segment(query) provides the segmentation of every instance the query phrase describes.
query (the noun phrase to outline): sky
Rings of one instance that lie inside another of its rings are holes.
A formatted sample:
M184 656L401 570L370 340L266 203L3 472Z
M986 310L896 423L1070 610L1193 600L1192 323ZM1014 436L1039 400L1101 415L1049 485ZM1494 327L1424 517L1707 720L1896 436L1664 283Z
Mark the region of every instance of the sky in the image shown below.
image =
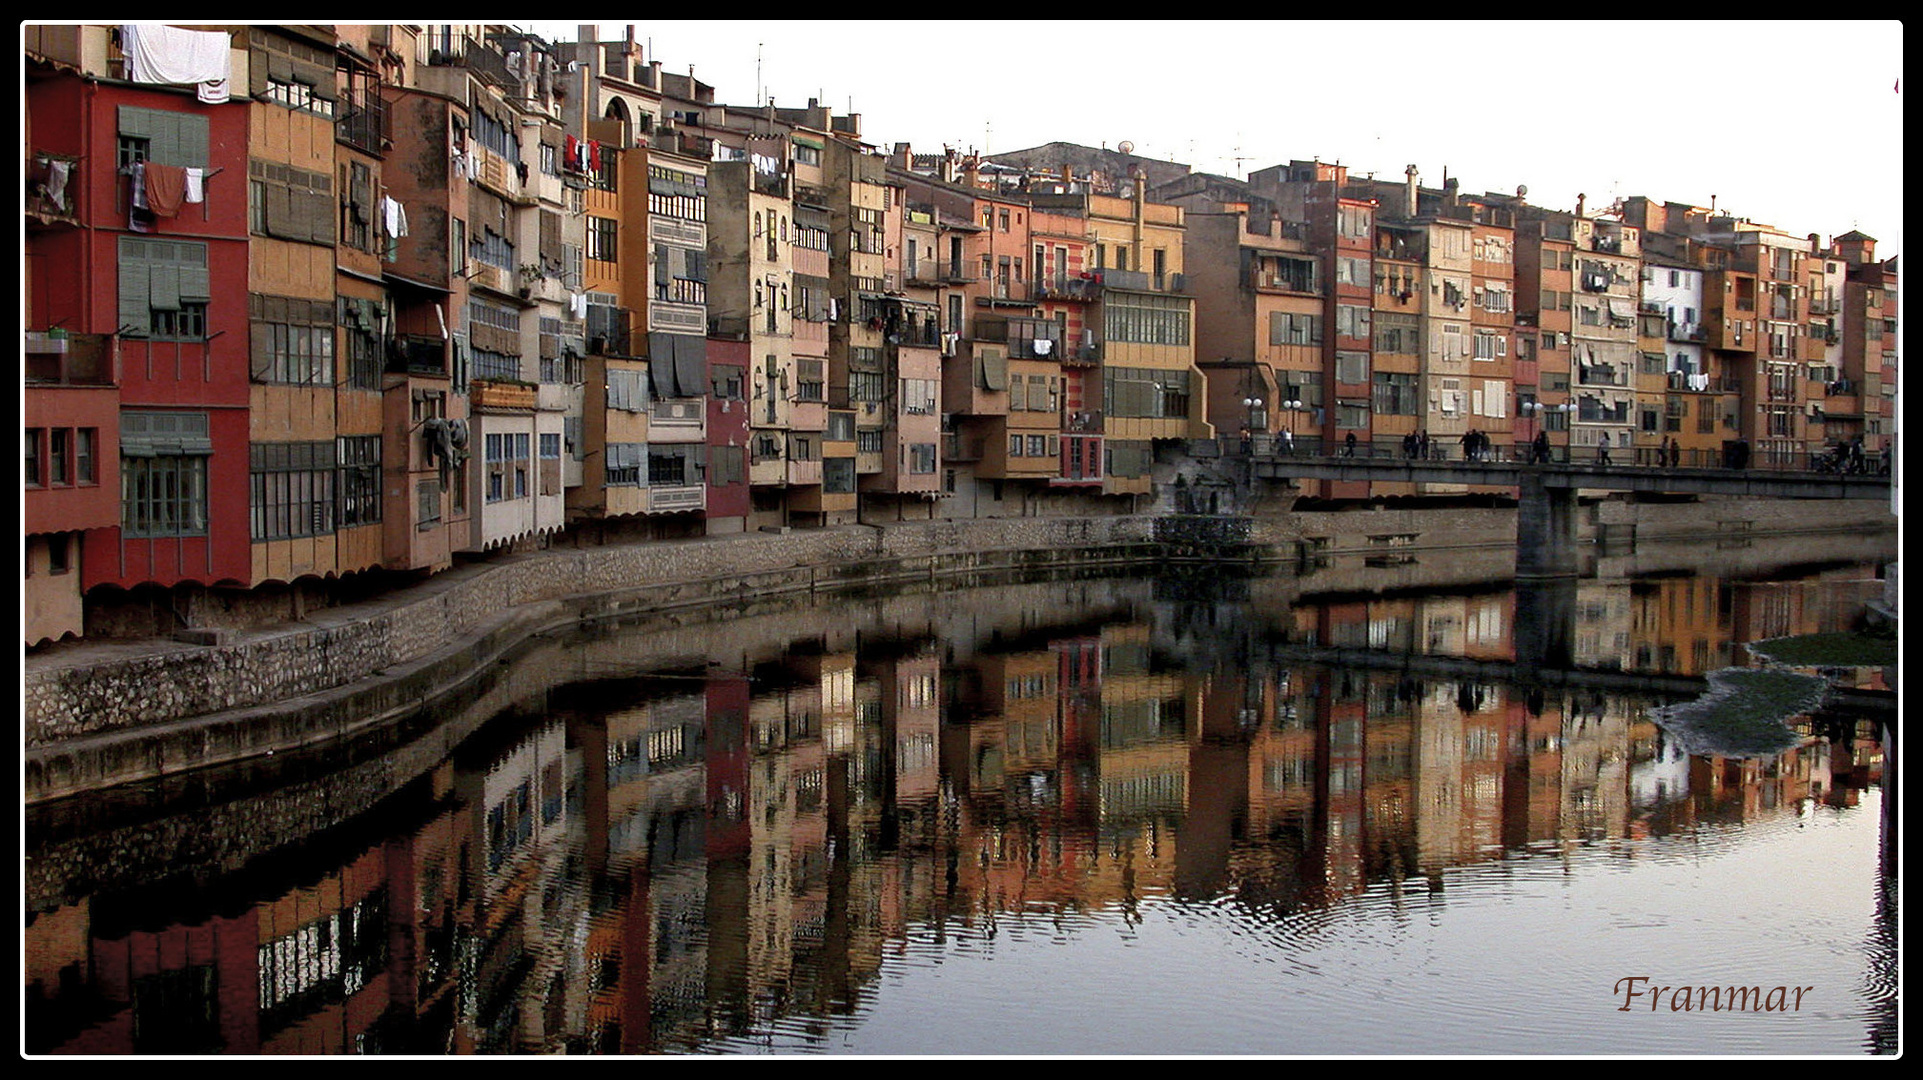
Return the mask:
M946 145L998 154L1058 140L1112 148L1127 139L1137 153L1235 177L1295 158L1338 161L1357 174L1398 180L1415 163L1424 186L1440 187L1446 169L1465 193L1529 191L1530 203L1570 211L1581 192L1592 212L1631 195L1715 207L1799 235L1860 230L1878 238L1878 256L1902 253L1902 23L1893 21L1542 21L1009 21L670 21L634 23L636 37L665 68L712 85L721 104L800 106L816 96L839 113L860 112L864 139L886 150L901 141L930 154ZM577 23L522 23L550 40L576 41ZM601 23L601 40L623 38L627 23Z

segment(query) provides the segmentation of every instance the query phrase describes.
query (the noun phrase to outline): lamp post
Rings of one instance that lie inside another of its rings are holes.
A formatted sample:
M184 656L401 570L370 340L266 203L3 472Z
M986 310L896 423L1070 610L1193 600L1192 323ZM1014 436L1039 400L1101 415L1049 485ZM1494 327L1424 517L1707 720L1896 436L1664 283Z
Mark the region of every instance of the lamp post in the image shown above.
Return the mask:
M1279 403L1279 407L1284 411L1285 421L1283 432L1287 452L1292 455L1294 451L1293 426L1294 415L1296 411L1302 408L1302 401L1295 399L1291 399Z
M1262 449L1254 442L1257 429L1258 412L1264 407L1264 401L1261 397L1252 395L1243 397L1242 404L1245 410L1245 437L1251 450ZM1267 417L1262 415L1260 427L1263 436L1267 436Z

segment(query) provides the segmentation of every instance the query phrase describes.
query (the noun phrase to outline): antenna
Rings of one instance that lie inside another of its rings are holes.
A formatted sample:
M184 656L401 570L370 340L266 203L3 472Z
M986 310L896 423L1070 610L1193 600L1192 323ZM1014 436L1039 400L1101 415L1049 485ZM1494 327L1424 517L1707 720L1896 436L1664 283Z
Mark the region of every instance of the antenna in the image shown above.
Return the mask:
M756 102L758 107L764 104L762 95L763 91L762 72L762 51L763 43L757 42L756 69Z

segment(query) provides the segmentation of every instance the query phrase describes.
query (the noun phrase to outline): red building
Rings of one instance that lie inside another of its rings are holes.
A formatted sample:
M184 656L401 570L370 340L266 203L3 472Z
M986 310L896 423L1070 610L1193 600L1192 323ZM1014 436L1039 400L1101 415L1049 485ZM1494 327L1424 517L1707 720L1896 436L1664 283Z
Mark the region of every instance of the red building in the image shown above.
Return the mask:
M28 234L28 332L63 341L29 365L27 428L40 434L44 484L29 474L28 531L49 538L29 547L66 562L72 604L48 604L48 619L27 629L46 638L79 631L78 593L97 586L251 585L248 491L248 102L243 96L218 105L202 103L190 87L136 85L84 75L77 69L82 35L100 27L39 27L28 45L28 159L67 164L59 207L32 221ZM198 186L141 211L135 204L135 168L152 164L174 179L198 169ZM80 534L77 568L69 537Z

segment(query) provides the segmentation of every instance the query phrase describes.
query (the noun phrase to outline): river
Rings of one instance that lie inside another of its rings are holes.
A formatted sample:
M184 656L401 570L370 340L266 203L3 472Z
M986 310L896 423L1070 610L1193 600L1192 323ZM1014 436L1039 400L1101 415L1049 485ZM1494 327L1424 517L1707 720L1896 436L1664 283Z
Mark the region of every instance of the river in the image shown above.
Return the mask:
M304 754L34 807L27 816L25 1049L31 1054L825 1054L992 1055L1867 1054L1895 1049L1896 883L1882 838L1884 748L1874 714L1824 709L1791 717L1791 749L1772 757L1718 756L1660 723L1715 670L1752 665L1744 641L1846 629L1881 588L1873 562L1843 559L1737 572L1712 549L1674 566L1576 584L1569 671L1514 664L1514 597L1507 582L1427 584L1410 564L1288 567L1253 575L1177 572L825 596L581 629L543 638L419 726L375 747ZM1894 667L1824 668L1828 680L1875 692L1894 683Z

